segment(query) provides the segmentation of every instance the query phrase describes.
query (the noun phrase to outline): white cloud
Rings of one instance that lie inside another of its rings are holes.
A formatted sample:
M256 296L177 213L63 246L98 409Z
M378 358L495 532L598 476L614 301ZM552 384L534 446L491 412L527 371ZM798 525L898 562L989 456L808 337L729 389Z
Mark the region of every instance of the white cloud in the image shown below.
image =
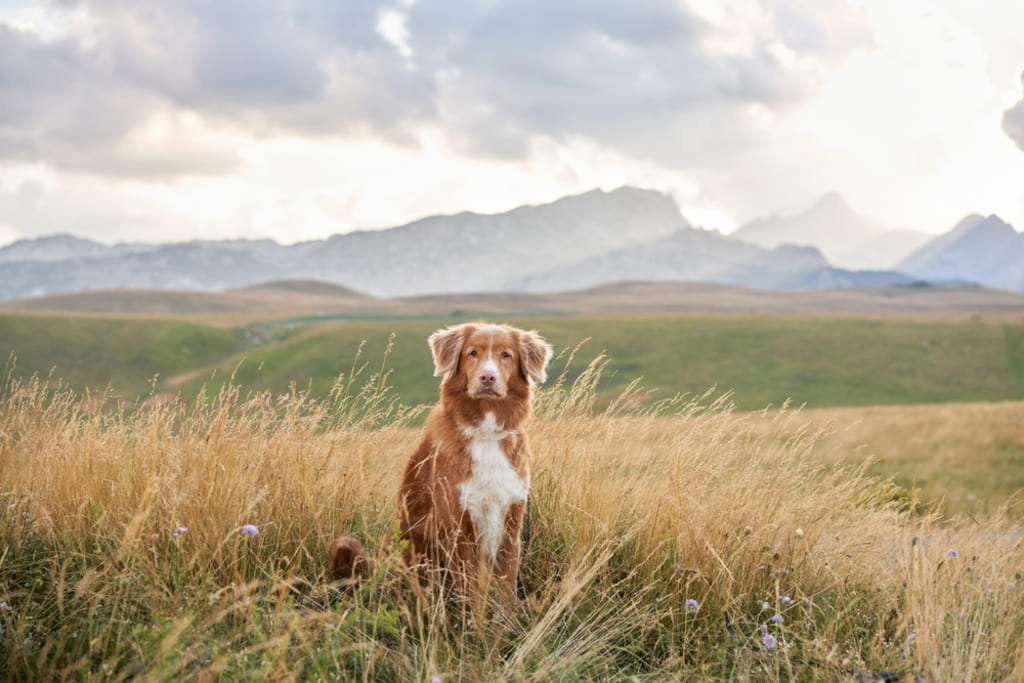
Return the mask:
M384 227L442 211L497 211L589 189L631 183L670 191L693 222L726 229L757 216L805 208L817 195L836 189L880 223L945 230L968 211L995 212L1024 228L1024 154L1009 140L1024 129L1018 27L1024 24L1024 3L994 3L983 12L966 0L888 2L883 0L642 0L627 4L590 0L453 0L443 3L219 0L215 3L113 0L0 4L0 226L0 240L61 230L111 240L255 235L293 241L358 227ZM16 190L27 169L46 169L31 209Z
M409 32L406 23L406 15L397 10L388 8L381 11L376 24L376 30L388 43L392 45L409 64L413 54L409 41Z
M1007 136L1011 138L1020 149L1024 152L1024 96L1022 99L1004 112L1002 123L1003 130ZM1021 72L1021 83L1024 87L1024 71Z

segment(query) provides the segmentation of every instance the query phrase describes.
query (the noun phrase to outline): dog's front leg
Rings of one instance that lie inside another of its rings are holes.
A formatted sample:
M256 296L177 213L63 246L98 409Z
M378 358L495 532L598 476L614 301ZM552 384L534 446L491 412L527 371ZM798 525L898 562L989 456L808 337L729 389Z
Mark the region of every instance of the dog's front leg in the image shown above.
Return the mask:
M526 508L526 501L511 505L505 519L503 538L496 559L495 578L501 591L511 602L517 598L517 584L521 553L521 536L524 516Z

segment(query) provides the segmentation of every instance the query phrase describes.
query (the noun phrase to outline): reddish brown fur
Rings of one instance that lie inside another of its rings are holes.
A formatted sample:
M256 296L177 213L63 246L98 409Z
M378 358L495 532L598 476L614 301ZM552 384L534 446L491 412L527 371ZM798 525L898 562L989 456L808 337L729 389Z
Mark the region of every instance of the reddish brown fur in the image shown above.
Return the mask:
M358 540L348 537L340 537L333 540L328 547L328 554L331 573L341 578L364 577L368 574L368 557L362 545Z
M501 451L511 468L528 485L530 473L529 454L522 427L530 413L533 384L544 381L552 348L535 333L510 327L472 323L438 331L428 339L435 363L435 374L443 377L440 400L428 417L421 442L407 464L397 498L400 539L405 542L403 556L408 565L444 569L454 580L459 594L466 598L480 597L482 584L491 573L501 589L509 596L515 595L520 553L520 540L526 501L510 504L503 520L503 532L493 567L478 541L478 529L460 501L460 487L472 477L471 437L464 430L473 430L483 424L488 413L494 414L494 423L507 433L499 442ZM491 374L492 384L481 378ZM495 365L485 366L489 356Z

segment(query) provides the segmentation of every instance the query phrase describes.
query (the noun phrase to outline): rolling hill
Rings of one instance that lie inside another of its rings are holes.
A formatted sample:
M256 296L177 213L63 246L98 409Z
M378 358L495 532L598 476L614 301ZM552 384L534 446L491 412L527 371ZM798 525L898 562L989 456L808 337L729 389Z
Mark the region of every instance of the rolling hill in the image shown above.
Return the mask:
M564 372L570 382L602 351L611 360L598 391L601 402L611 401L635 380L656 392L639 400L667 398L679 393L700 395L716 386L718 393L732 391L739 408L753 410L788 400L815 406L892 404L1019 399L1024 393L1024 327L1021 322L926 318L911 320L829 316L631 316L510 317L509 322L540 330L560 354L552 365L553 378ZM229 328L179 321L126 318L2 315L0 321L2 351L14 359L5 376L58 378L77 390L110 391L128 403L156 395L193 399L205 385L210 393L230 379L244 392L268 390L273 395L309 389L314 398L325 399L341 376L357 390L375 373L389 372L390 396L406 404L426 404L436 399L437 385L425 340L430 333L451 321L414 319L255 323ZM569 364L569 351L589 339Z
M751 410L788 399L819 405L1013 399L1024 394L1024 296L978 288L905 287L786 292L694 283L625 282L560 294L470 294L378 300L324 283L284 281L217 294L202 293L206 315L154 315L160 306L196 305L188 299L169 305L165 292L132 292L123 297L82 294L5 303L37 306L30 312L0 312L0 352L9 358L7 377L57 377L79 390L108 388L129 402L152 394L194 396L204 385L216 387L232 376L246 390L289 391L292 386L326 396L339 375L357 376L356 386L381 368L390 370L394 396L407 404L432 401L437 387L424 339L433 330L460 320L485 317L537 328L563 353L590 338L567 371L569 380L603 350L612 361L600 394L608 401L638 376L662 398L680 392L701 393L713 386L735 390L737 405ZM566 365L565 355L554 364L555 374Z
M790 290L758 289L715 283L629 280L564 292L497 292L441 294L389 299L372 297L327 282L286 280L258 284L224 292L200 292L149 290L120 290L53 295L0 302L0 313L25 313L51 315L152 316L202 320L219 326L300 318L308 322L326 319L398 319L463 320L475 317L490 318L579 315L655 315L752 314L937 317L942 318L973 316L981 318L1011 319L1024 315L1024 295L972 286L930 286L920 283L907 286Z

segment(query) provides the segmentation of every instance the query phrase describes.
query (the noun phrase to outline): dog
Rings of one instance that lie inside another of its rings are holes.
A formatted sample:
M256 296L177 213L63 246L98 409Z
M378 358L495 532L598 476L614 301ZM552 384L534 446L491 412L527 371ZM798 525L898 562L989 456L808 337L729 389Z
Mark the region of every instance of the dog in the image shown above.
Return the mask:
M492 580L507 597L516 597L522 534L530 484L530 455L523 427L530 414L534 387L545 381L553 348L535 332L507 326L475 322L440 329L427 339L434 361L434 375L441 378L440 399L427 418L422 439L406 465L397 497L397 538L403 549L403 559L408 566L444 570L462 599L477 601L484 596ZM330 544L329 557L333 574L348 578L366 570L366 557L356 540L341 536Z

